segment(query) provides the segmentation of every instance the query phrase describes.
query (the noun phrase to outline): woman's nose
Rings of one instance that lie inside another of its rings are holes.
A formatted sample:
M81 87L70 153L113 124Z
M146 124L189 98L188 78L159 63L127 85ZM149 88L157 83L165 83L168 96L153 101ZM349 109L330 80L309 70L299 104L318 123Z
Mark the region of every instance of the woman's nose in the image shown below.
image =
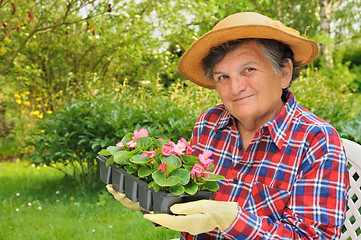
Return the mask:
M236 95L240 93L241 92L242 92L247 89L247 85L245 81L242 77L233 77L235 78L231 78L231 90L234 95Z

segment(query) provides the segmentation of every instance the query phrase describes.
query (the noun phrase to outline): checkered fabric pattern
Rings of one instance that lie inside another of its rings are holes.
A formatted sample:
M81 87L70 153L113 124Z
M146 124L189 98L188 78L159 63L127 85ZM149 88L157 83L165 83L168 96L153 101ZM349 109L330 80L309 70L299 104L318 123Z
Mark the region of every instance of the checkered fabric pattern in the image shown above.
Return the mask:
M331 125L299 105L295 100L291 91L290 96L281 113L269 122L260 127L246 151L242 151L242 142L236 126L235 118L221 105L210 108L200 116L195 126L192 139L192 145L196 156L206 150L212 150L215 167L214 173L223 175L227 178L219 182L220 188L212 199L220 201L237 201L239 205L239 212L237 217L230 227L223 233L217 230L195 236L182 232L182 239L312 239L338 239L341 234L341 228L344 222L349 184L347 161L339 135Z

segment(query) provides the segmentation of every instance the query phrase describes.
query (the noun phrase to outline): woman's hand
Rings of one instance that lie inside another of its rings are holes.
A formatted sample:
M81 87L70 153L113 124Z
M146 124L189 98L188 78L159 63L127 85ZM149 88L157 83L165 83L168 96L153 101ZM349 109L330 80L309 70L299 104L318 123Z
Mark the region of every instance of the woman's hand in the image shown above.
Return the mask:
M119 193L118 191L114 190L111 184L107 184L109 185L106 185L107 190L113 195L116 200L117 200L123 205L128 208L135 210L141 210L145 211L146 210L139 206L139 202L134 202L127 198L126 197L124 193Z
M174 204L170 209L176 215L162 214L145 214L144 218L170 229L187 232L193 235L211 231L218 227L223 232L228 229L238 215L239 208L237 202L228 202L208 200L200 200L191 202L178 204Z

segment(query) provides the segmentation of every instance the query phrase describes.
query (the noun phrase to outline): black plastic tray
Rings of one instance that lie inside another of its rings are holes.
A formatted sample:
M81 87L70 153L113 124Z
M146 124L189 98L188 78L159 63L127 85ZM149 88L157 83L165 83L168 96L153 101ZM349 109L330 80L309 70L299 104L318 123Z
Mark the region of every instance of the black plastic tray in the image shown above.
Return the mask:
M147 183L133 175L129 174L125 169L116 167L114 164L108 167L111 167L111 176L113 187L116 190L121 193L125 193L126 197L133 201L139 202L140 206L149 211L153 211L156 213L171 213L170 208L173 204L178 203L182 203L199 200L205 199L209 199L213 194L213 192L207 191L198 191L195 195L183 194L179 195L175 195L171 193L166 193L161 191L155 192L152 188L148 188L148 183ZM98 158L106 161L107 157L99 155Z
M105 183L106 184L112 184L112 167L110 166L106 167L106 161L108 157L100 155L98 155L99 165L100 173L100 177L101 181Z

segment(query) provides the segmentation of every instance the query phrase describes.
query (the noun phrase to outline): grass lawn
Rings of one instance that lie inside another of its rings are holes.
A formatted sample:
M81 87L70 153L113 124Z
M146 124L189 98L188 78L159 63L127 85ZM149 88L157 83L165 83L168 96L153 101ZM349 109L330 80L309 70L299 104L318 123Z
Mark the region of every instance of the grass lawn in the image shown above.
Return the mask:
M152 239L170 239L179 237L179 233L162 227L154 227L152 223L144 219L139 211L130 210L124 207L109 194L102 183L98 191L89 192L78 186L71 181L65 179L62 173L49 167L35 168L28 162L19 161L15 162L0 162L0 240L38 239L36 240L65 239L94 239L98 240L105 239Z

